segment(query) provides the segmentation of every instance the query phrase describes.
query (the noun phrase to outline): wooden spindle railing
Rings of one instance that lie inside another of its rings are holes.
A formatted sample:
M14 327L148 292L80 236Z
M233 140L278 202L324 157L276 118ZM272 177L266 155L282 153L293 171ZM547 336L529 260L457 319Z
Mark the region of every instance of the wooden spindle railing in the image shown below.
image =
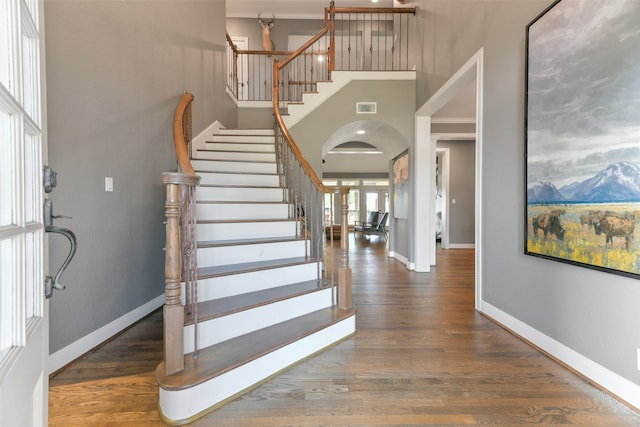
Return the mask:
M163 182L166 188L165 214L166 218L165 273L165 294L166 300L163 310L164 321L163 326L164 348L164 374L169 375L182 371L184 367L183 342L184 326L184 308L182 304L181 281L185 281L185 288L187 295L186 302L196 323L197 321L197 269L195 253L195 188L199 183L200 177L196 175L190 161L191 139L191 107L193 95L186 92L179 101L174 114L173 129L174 143L178 164L178 172L167 172L163 174ZM197 339L194 355L197 355Z
M278 144L278 160L280 164L280 170L285 177L285 185L289 190L288 201L295 206L303 206L305 214L305 230L303 238L307 239L307 235L317 243L316 250L312 255L320 257L320 244L323 232L333 233L333 224L329 224L329 230L325 231L324 222L324 194L341 194L341 209L340 260L338 268L338 276L337 307L345 309L351 307L351 272L348 260L348 249L349 245L347 216L348 208L347 198L349 191L349 187L335 187L325 186L322 181L315 172L298 147L285 124L279 108L279 86L278 81L279 66L277 58L274 62L274 75L273 104L276 121L275 125ZM321 202L314 205L308 202L320 198ZM319 193L321 197L314 197L312 193ZM310 247L314 248L313 241ZM310 230L309 234L305 231Z
M294 52L278 51L239 50L227 34L228 52L230 59L228 86L238 101L270 101L271 91L265 89L273 78L271 74L271 62L275 59L280 60L280 108L285 109L288 102L300 102L304 93L317 91L317 82L330 81L332 71L405 71L414 69L416 43L409 17L416 14L416 7L375 8L359 7L336 7L333 0L324 12L324 25L320 31Z

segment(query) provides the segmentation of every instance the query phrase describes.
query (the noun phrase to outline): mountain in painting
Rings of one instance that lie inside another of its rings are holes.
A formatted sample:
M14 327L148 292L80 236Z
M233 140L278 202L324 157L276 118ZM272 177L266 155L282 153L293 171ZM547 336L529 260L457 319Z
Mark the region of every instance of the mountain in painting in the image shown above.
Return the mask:
M536 182L527 188L527 197L528 203L548 203L559 202L564 200L563 196L553 184L549 182Z
M568 186L561 189L564 200L568 200L576 202L602 203L607 202L635 202L640 201L640 168L633 164L626 162L620 162L610 165L593 177L581 182L577 185Z

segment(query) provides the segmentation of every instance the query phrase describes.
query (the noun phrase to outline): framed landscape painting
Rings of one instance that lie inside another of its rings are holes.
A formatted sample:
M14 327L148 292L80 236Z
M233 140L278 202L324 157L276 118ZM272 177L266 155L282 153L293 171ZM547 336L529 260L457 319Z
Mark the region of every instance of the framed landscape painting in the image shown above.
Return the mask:
M640 276L640 131L640 0L558 0L527 26L526 99L525 103L526 183L525 253L532 255L634 277Z

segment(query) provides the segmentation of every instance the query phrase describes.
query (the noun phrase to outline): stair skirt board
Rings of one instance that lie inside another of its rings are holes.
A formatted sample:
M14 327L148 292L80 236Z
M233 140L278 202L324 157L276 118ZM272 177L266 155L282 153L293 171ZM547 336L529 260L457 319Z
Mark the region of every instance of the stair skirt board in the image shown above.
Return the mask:
M200 349L261 329L319 310L332 306L332 288L328 288L298 296L266 305L257 307L199 323L198 328L198 348ZM194 351L194 324L184 326L184 355Z
M214 277L202 279L198 279L198 300L202 302L214 299L223 298L231 296L273 288L311 280L316 280L323 267L316 262L310 263L299 264L282 267ZM183 299L182 304L184 304L185 294L184 283L181 283L182 288L181 295Z
M208 381L187 389L170 390L160 387L159 392L159 409L161 417L170 425L181 425L194 421L239 396L273 378L289 368L352 336L356 330L356 322L354 314L348 318L277 350Z
M205 241L243 239L282 238L296 238L297 221L293 220L273 221L257 221L235 222L198 223L196 227L196 234L199 240Z
M281 241L251 244L244 244L223 246L203 247L197 247L197 266L217 266L246 263L260 261L264 261L304 256L305 252L305 245L309 246L309 241L303 240L290 240L286 241Z
M267 202L263 203L236 203L232 202L220 203L210 202L212 203L198 203L196 206L196 215L198 220L216 220L220 221L227 220L238 220L279 219L283 220L288 219L289 212L289 208L288 204L282 202L270 203Z
M196 172L197 173L201 171L220 172L260 173L269 173L273 174L277 173L277 164L274 162L249 162L237 161L233 162L210 160L192 160L192 165Z

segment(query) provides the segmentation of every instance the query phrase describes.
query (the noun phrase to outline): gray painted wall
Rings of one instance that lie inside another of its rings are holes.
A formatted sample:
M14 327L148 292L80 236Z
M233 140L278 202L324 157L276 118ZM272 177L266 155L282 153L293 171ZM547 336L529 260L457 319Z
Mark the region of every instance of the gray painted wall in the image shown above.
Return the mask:
M321 31L324 26L324 20L303 20L279 19L276 15L276 20L275 25L271 31L271 37L274 43L276 50L282 51L286 51L288 47L288 35L303 35L312 36ZM249 50L262 50L262 37L261 28L257 20L257 11L255 19L245 18L231 18L227 19L226 24L227 32L233 37L249 37ZM271 14L263 14L263 19L271 19Z
M430 97L442 81L447 79L477 51L484 46L484 112L482 158L483 190L482 232L484 237L482 244L483 300L608 369L639 385L640 373L636 367L637 350L640 346L640 332L637 315L640 298L640 284L637 280L524 255L524 124L525 26L550 4L551 0L522 0L518 1L488 0L480 2L471 0L448 1L418 0L418 20L423 32L423 50L420 62L418 106Z
M449 244L475 244L475 141L437 141L437 148L449 148L450 161L448 203L449 221ZM457 200L455 205L453 199Z
M272 129L275 121L273 108L242 108L238 108L237 119L237 124L239 128L246 129ZM225 124L223 124L227 127L231 127Z
M58 173L58 186L51 195L56 213L71 215L73 220L56 220L56 225L67 226L76 232L79 243L77 255L61 279L68 289L56 293L51 302L50 352L55 352L161 295L164 287L164 194L161 172L177 169L172 139L172 117L175 106L184 90L195 94L193 125L194 135L217 119L229 127L236 124L236 110L224 93L225 59L224 0L205 1L138 1L134 2L100 1L83 2L58 0L45 2L49 139L49 163ZM58 268L69 245L63 238L51 236L51 269ZM114 178L114 193L104 192L105 176Z

